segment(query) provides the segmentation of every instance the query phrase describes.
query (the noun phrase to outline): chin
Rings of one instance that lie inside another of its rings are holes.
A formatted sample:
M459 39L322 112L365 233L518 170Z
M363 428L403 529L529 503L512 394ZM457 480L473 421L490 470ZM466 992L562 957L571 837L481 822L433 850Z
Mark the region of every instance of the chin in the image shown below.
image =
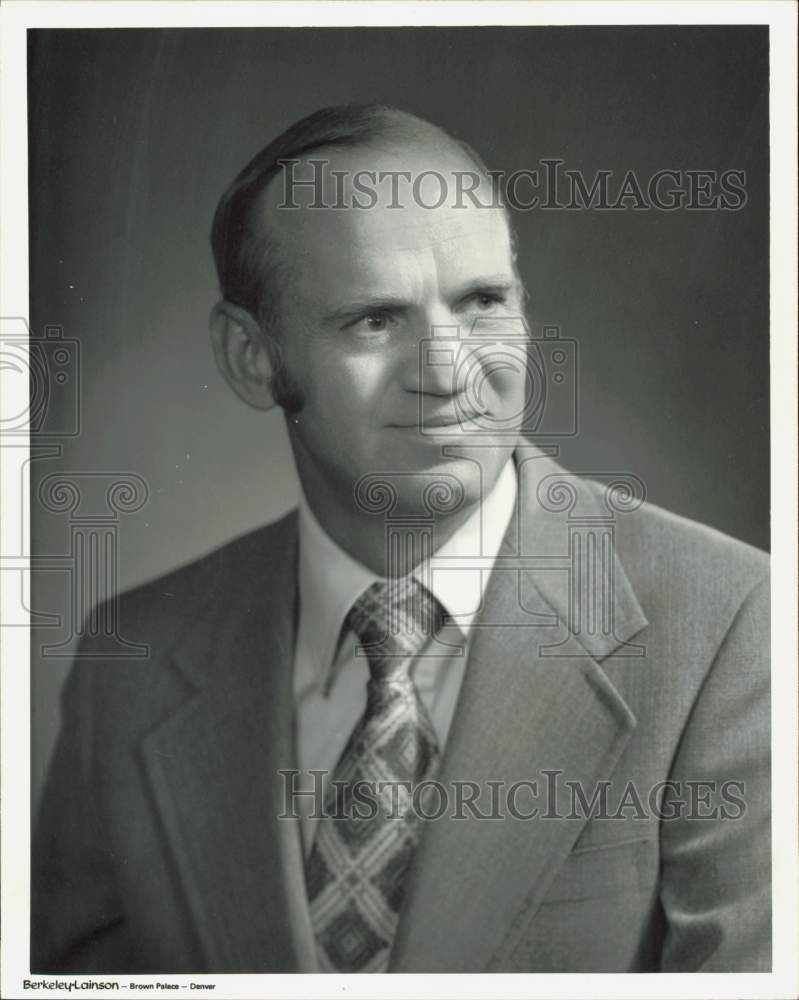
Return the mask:
M385 457L373 465L374 472L365 473L364 492L373 497L375 503L383 502L391 504L391 515L446 516L475 505L492 489L501 470L513 452L515 442L504 440L478 444L455 442L445 445L424 441L410 449L394 449L388 462Z

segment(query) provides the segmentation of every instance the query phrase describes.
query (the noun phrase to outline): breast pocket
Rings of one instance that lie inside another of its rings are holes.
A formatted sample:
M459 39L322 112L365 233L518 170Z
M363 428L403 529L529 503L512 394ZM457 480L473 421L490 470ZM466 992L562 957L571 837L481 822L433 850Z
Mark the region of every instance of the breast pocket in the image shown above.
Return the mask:
M653 881L657 871L657 861L654 841L643 837L605 844L597 844L573 850L560 867L548 889L541 903L576 901L628 894L644 889Z

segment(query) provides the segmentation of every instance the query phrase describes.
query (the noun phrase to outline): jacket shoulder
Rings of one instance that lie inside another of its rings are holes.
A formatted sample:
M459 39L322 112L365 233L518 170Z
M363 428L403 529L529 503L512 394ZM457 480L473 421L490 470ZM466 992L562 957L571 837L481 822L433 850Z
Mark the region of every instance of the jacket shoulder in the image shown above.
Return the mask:
M116 605L116 616L126 637L136 640L137 635L173 634L185 623L195 620L206 607L234 600L269 574L277 558L296 539L296 511L291 511L279 520L233 539L190 562L110 598Z
M639 509L630 514L620 514L618 518L617 537L620 556L625 563L642 564L660 572L677 573L685 579L690 576L702 581L716 580L723 583L727 589L748 591L768 576L770 561L768 553L707 525L676 514L649 502L644 502Z
M766 552L711 527L668 511L646 500L635 510L618 513L614 522L615 549L621 565L651 624L667 622L670 630L699 638L712 650L721 642L744 604L769 576L770 559ZM764 631L769 625L764 615L759 625Z

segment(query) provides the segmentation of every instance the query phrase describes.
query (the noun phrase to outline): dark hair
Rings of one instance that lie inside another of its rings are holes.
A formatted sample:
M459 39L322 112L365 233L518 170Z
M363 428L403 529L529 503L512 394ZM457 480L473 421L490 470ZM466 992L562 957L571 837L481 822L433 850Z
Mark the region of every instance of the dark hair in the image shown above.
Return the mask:
M211 241L222 297L246 309L257 319L264 330L273 326L277 310L277 293L267 294L266 286L270 279L275 290L279 286L275 280L277 265L271 253L267 227L255 211L259 199L269 182L280 171L281 161L294 160L323 147L343 147L360 145L384 138L410 139L425 135L437 135L460 147L474 163L479 172L488 178L488 171L478 154L465 143L451 136L442 129L411 114L386 105L365 104L337 106L321 109L293 124L256 155L243 169L221 197L214 216L211 234Z

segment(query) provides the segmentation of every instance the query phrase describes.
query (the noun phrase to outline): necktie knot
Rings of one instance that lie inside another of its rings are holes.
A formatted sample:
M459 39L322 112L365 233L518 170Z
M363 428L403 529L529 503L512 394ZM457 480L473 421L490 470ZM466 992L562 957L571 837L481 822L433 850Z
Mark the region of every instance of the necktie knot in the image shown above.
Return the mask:
M425 646L438 627L443 609L432 593L413 576L376 580L354 603L345 622L360 640L361 648L368 658L373 680L384 681L399 673L405 673L413 660Z

